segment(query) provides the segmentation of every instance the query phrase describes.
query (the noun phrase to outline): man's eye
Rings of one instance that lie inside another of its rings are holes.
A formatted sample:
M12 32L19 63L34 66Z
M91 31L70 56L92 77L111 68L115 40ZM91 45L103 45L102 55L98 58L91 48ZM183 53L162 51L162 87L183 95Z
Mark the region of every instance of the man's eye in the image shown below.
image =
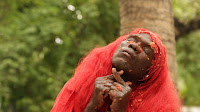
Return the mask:
M133 41L135 39L131 38L128 38L127 41Z
M146 54L149 54L149 52L147 47L144 47L143 50Z
M130 37L126 39L128 40L126 41L132 41L136 40L132 37Z

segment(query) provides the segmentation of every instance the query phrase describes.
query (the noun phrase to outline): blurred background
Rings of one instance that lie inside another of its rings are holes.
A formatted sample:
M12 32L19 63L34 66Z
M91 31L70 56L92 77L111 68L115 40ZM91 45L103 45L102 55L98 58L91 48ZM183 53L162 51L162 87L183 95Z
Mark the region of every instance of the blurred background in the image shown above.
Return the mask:
M0 3L0 112L48 112L52 107L57 95L65 83L73 74L75 68L82 57L89 52L92 48L97 47L104 46L113 41L119 36L120 29L119 6L119 0L111 0L108 2L104 2L100 0L1 0ZM198 72L200 68L200 0L173 0L172 5L176 29L183 29L176 34L176 56L178 64L178 87L181 98L185 106L200 106L200 76Z

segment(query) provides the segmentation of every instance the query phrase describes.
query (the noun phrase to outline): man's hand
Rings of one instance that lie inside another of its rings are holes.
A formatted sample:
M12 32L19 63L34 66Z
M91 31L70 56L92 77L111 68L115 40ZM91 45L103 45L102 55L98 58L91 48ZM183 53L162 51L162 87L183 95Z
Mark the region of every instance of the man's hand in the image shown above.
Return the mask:
M118 72L117 73L116 68L113 68L112 71L113 74L106 76L102 77L98 77L95 81L95 82L91 99L85 110L85 112L93 112L97 111L102 107L105 102L105 100L108 96L112 102L111 107L110 105L111 111L112 112L125 112L127 108L129 98L132 90L126 82L122 79L120 75L121 75L125 72L122 70Z
M126 112L126 111L128 104L129 98L131 94L132 89L129 86L121 77L120 75L122 75L124 71L122 70L118 72L117 73L116 68L113 68L112 71L113 74L112 74L117 82L114 82L112 87L111 85L111 87L109 93L110 98L112 101L112 103L110 107L111 108L111 112Z
M93 89L93 93L90 101L85 110L85 112L92 112L97 111L102 107L105 102L105 98L108 97L109 92L111 88L112 85L113 87L114 79L113 75L107 75L109 76L99 77L95 80L94 88Z

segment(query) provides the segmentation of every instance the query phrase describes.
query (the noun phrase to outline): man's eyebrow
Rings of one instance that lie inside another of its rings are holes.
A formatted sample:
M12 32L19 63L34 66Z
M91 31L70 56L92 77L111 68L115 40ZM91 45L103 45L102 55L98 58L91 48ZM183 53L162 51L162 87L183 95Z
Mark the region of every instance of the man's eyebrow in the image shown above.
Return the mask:
M139 37L139 35L137 34L132 34L130 35L126 38L133 37Z
M143 36L139 34L132 34L130 35L126 38L135 37L141 38ZM152 41L151 42L143 41L147 46L151 47L150 44ZM145 38L145 37L144 36L144 38Z

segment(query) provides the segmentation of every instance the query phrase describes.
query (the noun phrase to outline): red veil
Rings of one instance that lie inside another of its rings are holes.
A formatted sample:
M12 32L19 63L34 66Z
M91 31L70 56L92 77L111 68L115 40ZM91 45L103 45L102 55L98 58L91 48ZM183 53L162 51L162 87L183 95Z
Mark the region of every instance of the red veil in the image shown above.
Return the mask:
M83 112L90 100L93 90L94 83L96 78L99 77L109 75L111 74L112 66L111 59L115 51L120 43L127 38L128 35L133 34L144 33L149 34L156 47L154 48L155 50L154 60L152 60L152 66L149 68L148 77L142 80L142 81L146 82L135 88L132 92L128 105L127 112L159 112L180 112L180 101L176 91L168 74L168 68L166 59L166 55L165 48L160 39L158 35L149 31L145 29L138 29L130 33L130 34L119 37L118 39L106 46L101 48L96 48L86 57L82 60L76 69L74 75L64 86L58 95L55 102L51 112Z

